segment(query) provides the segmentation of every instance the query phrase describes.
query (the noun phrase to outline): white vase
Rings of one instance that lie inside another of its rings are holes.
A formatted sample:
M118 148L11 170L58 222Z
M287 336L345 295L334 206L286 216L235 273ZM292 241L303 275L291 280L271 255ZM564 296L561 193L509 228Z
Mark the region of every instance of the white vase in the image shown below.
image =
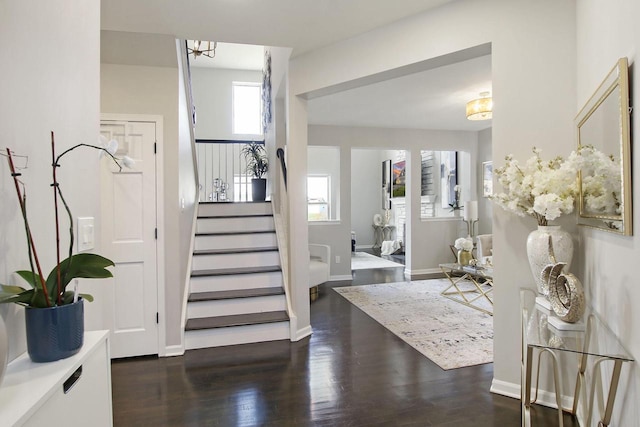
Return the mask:
M555 256L555 262L562 262L566 263L565 271L569 271L573 255L573 241L571 235L559 226L538 226L538 229L531 232L528 237L527 242L527 254L532 273L539 293L545 296L549 294L548 284L541 279L541 273L544 267L552 262L551 255ZM549 238L551 238L552 246L552 252L550 251Z
M8 355L9 351L8 344L8 337L4 321L2 315L0 315L0 384L1 386L6 369L8 361Z

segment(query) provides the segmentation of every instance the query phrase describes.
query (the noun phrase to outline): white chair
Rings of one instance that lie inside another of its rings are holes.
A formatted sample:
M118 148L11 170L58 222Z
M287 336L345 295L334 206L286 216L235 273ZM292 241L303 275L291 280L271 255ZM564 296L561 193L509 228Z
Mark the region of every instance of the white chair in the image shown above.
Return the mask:
M478 235L476 239L477 239L476 250L476 258L483 264L487 264L487 260L492 260L492 234L486 234L484 235Z
M318 285L329 281L330 275L330 247L327 245L313 244L309 244L310 259L309 268L309 284L311 301L315 301L318 296Z

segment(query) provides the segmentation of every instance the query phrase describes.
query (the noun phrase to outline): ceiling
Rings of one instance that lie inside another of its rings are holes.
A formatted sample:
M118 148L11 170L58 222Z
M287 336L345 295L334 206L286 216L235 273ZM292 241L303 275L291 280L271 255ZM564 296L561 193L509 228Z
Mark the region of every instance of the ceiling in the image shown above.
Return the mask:
M193 55L190 55L190 63L191 67L200 68L217 68L262 71L264 64L264 46L229 43L218 43L215 52L215 57L211 58L204 56L200 56L194 59ZM188 48L193 48L193 41L188 39L187 44ZM200 49L206 49L206 41L204 44ZM210 46L213 47L213 42Z
M110 31L152 33L170 35L185 39L213 40L224 42L284 47L292 48L294 56L352 37L399 20L440 6L454 0L296 0L192 0L188 1L170 0L102 0L101 5L101 29Z
M467 102L479 97L480 92L491 91L491 55L485 55L480 57L385 81L309 100L308 105L309 124L329 125L449 130L477 131L491 127L491 120L479 121L466 120L465 107Z
M322 0L193 0L187 3L174 0L102 0L102 36L101 61L107 63L177 67L173 37L219 41L215 59L200 57L191 61L192 66L260 70L264 60L262 45L292 47L294 56L345 39L417 13L440 6L453 0ZM464 113L465 104L483 91L491 90L491 60L489 54L432 69L308 100L309 123L330 125L477 131L491 126L491 120L475 122L467 120Z

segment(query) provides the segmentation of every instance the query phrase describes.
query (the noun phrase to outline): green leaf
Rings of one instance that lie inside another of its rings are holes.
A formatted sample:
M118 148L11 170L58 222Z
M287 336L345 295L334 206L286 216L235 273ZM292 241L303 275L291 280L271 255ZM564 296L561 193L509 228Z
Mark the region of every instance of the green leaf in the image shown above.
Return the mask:
M22 287L10 285L4 285L0 284L0 294L4 295L5 294L13 294L11 295L19 294L26 291L28 290L23 288Z
M74 292L69 291L65 291L67 292L64 292L62 300L62 305L67 305L73 303L74 296Z
M16 271L16 275L17 274L21 277L28 283L35 288L41 288L41 282L42 284L41 277L36 273L31 272L33 271L27 270L22 270L20 271Z
M47 302L43 292L39 290L32 290L33 292L28 304L30 307L39 308L47 308L47 307L55 305L56 304L47 304Z
M0 303L21 303L28 304L31 299L34 289L26 290L18 286L0 285Z
M115 265L112 261L97 254L84 253L73 255L60 263L61 283L63 293L70 281L76 278L93 278L97 279L113 277L112 273L106 267ZM56 284L57 282L57 269L54 267L47 278L46 285L50 295L57 294Z
M85 300L89 302L93 302L94 301L94 297L92 295L83 293L78 294Z
M63 305L65 305L73 303L74 296L74 292L68 291L64 293L63 300ZM94 299L92 295L88 294L79 293L78 295L88 302L93 302Z

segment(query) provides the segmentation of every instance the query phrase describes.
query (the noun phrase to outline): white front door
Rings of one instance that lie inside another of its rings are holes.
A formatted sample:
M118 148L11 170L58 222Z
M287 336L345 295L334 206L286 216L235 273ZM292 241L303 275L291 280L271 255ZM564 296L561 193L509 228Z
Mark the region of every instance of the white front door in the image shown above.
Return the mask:
M158 288L156 254L156 161L155 157L156 123L140 121L112 121L102 120L100 133L109 140L116 139L119 144L116 157L130 156L136 163L131 169L123 168L121 172L113 162L102 161L101 185L102 203L101 214L103 255L115 262L113 282L108 291L111 295L108 299L111 303L106 318L111 330L111 358L158 354Z

